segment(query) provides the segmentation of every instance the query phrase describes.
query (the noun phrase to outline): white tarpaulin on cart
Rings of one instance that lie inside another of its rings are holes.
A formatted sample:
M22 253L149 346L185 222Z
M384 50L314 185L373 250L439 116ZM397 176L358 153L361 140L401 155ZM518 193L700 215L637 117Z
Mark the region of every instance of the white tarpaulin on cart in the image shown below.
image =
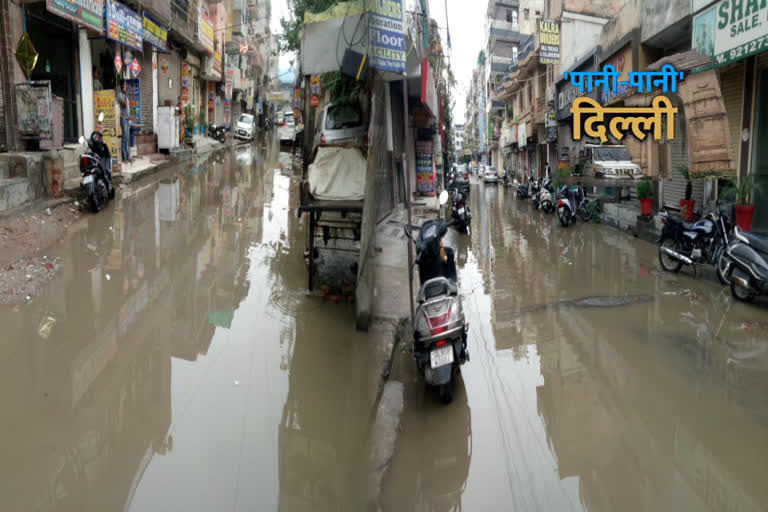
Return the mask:
M309 164L308 173L309 190L313 197L318 200L359 201L364 199L367 161L359 149L351 147L321 147L317 147L317 154L313 163Z

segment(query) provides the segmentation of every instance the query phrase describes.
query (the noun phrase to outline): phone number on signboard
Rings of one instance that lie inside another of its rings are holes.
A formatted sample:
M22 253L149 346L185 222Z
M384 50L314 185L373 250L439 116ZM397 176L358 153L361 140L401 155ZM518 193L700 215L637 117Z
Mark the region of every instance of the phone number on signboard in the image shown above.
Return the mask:
M719 54L714 58L718 64L722 64L744 57L748 56L765 48L768 48L768 35L766 35L744 44L738 47Z

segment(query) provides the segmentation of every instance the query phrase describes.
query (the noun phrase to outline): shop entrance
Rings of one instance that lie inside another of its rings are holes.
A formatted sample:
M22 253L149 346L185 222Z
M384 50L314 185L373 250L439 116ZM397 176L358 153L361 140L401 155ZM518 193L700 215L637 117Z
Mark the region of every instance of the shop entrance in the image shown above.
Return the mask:
M30 77L31 80L50 80L52 94L63 99L64 109L64 117L63 136L65 142L75 142L79 136L77 132L78 110L75 81L76 71L75 49L77 48L77 33L70 22L49 13L45 9L45 3L26 4L26 15L27 31L39 55L37 63Z

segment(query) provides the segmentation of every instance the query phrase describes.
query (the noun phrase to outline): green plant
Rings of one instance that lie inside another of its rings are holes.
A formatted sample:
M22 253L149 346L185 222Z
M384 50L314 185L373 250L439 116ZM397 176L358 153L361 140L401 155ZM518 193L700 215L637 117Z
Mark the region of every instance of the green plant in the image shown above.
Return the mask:
M682 176L687 182L685 194L685 200L690 200L692 195L692 184L690 178L690 171L688 167L689 166L681 165L676 168L676 169Z
M649 199L653 197L653 188L650 180L644 180L637 184L637 194L639 199Z
M343 74L340 72L336 71L325 73L321 76L321 85L323 90L329 91L330 97L334 103L339 104L353 103L358 101L360 93L364 90L364 81L358 81L351 77Z
M195 122L194 117L192 106L188 104L184 107L185 125L186 130L191 133L193 131Z
M592 217L591 215L592 222L597 223L601 223L601 214L603 210L602 205L602 199L599 197L590 203L592 211Z
M722 195L725 197L735 197L736 204L743 205L747 205L753 191L757 191L760 189L755 182L753 175L749 175L740 181L735 179L730 180Z

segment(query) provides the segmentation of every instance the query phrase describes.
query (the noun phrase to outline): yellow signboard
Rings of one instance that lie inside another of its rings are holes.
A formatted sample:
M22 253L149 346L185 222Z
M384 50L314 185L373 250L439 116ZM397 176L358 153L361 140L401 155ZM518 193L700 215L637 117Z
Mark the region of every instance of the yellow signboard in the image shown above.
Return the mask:
M93 102L94 130L102 133L103 139L109 150L112 157L113 172L119 171L118 150L117 123L117 115L115 105L115 89L111 90L103 90L93 91ZM98 117L101 112L105 113L103 120L100 124Z

